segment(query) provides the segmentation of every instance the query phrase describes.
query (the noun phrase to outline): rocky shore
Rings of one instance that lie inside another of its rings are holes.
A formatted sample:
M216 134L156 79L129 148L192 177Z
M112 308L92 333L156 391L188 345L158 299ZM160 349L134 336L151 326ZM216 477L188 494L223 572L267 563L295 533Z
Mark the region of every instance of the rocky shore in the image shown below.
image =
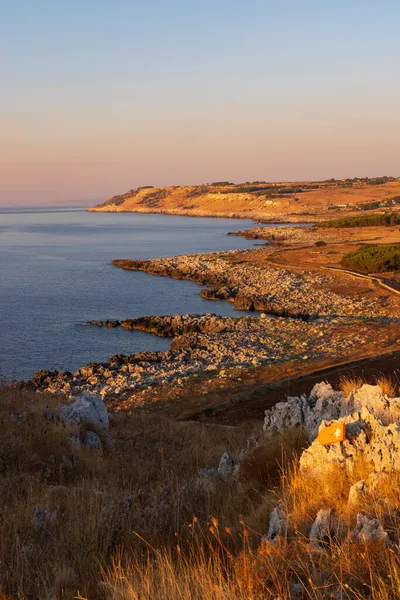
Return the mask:
M210 314L204 315L165 316L149 317L113 323L133 329L138 329L173 338L169 352L142 352L130 355L114 355L105 363L90 363L72 374L68 372L39 371L27 384L35 390L64 393L72 397L84 391L99 394L107 400L132 399L132 405L139 406L143 404L141 395L150 388L170 383L182 387L189 378L202 374L206 377L219 377L222 381L232 368L246 368L285 362L292 360L313 360L336 357L339 353L344 356L363 344L367 328L360 325L358 333L350 337L346 336L346 320L323 320L310 322L294 319L259 317L228 318ZM96 325L105 324L95 320Z
M256 226L249 229L228 233L229 236L238 236L253 240L266 240L269 244L287 245L291 246L296 245L311 245L321 241L328 243L341 243L349 240L349 231L341 229L331 229L327 228L321 229L315 226L296 226L270 227Z
M222 299L232 302L237 310L262 311L261 316L220 317L213 314L200 315L150 316L124 320L88 321L88 325L110 328L121 327L132 330L139 330L172 339L169 352L143 352L127 355L115 354L105 363L90 363L74 373L39 371L27 384L36 390L64 393L71 397L86 391L98 394L110 401L127 399L132 406L141 406L148 391L170 383L178 389L185 386L188 379L201 377L226 379L230 370L277 364L283 365L289 361L335 361L353 358L370 339L372 327L378 324L386 328L400 323L397 307L378 296L366 298L356 294L342 295L334 291L335 274L322 274L301 269L295 271L278 267L259 259L258 249L204 254L197 254L147 260L116 260L113 265L130 270L140 270L155 275L191 280L205 286L200 293L206 299Z
M392 317L392 310L377 300L367 299L357 296L344 296L329 290L335 280L335 275L311 272L304 269L295 271L281 268L268 263L257 262L257 250L246 250L204 254L196 254L146 260L116 260L112 263L118 267L130 270L139 270L155 275L191 280L206 287L200 292L203 297L212 300L222 299L233 303L236 310L255 310L274 315L302 318L317 318L322 316L339 317L345 316L364 317Z

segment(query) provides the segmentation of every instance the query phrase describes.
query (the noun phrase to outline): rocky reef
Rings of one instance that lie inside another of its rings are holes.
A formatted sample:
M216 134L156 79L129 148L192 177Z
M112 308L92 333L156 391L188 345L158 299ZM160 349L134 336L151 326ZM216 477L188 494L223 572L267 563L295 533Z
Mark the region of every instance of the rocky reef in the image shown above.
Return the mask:
M198 314L187 314L189 315L159 316L145 316L134 319L129 319L122 321L115 320L99 321L94 320L84 323L87 325L93 325L101 327L110 327L112 328L120 326L127 329L134 330L139 330L154 334L161 337L174 337L190 333L196 333L217 334L234 330L240 318L221 318L214 314L196 315Z

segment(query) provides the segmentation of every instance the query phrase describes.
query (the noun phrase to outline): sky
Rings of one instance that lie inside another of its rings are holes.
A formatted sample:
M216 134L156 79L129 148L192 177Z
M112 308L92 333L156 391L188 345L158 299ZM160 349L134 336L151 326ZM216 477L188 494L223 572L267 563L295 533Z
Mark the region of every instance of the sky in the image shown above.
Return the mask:
M256 180L281 181L388 175L400 176L400 4L399 0L181 0L12 0L0 0L0 205L92 204L138 186L197 184L220 180L239 182Z

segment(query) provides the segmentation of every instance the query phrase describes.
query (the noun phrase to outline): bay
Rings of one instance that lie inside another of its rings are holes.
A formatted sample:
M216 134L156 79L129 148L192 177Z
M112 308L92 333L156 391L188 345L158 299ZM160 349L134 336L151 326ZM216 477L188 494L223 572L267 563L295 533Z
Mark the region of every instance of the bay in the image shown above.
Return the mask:
M128 331L121 328L103 329L83 325L86 320L122 319L154 314L216 313L222 315L240 315L229 302L209 302L201 298L199 286L191 282L152 276L144 273L125 271L112 266L111 261L118 258L144 259L163 256L251 247L255 243L238 237L227 237L228 232L250 227L253 223L245 220L202 218L129 213L90 213L81 208L44 208L0 209L0 375L8 380L29 378L39 369L75 370L90 361L103 362L114 353L130 353L146 350L166 350L169 346L170 340L139 332Z

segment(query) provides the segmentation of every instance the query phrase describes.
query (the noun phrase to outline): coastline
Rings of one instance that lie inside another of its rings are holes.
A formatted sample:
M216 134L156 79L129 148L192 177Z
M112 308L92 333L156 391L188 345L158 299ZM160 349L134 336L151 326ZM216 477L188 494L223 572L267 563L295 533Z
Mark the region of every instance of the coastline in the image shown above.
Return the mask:
M152 214L171 216L179 216L195 218L213 218L217 219L222 218L228 219L249 220L255 223L266 224L279 224L286 225L292 223L304 223L304 216L298 215L293 215L292 219L286 219L283 217L269 217L262 213L243 213L206 211L194 212L190 210L178 209L147 209L137 208L128 210L120 209L116 207L102 208L93 207L85 209L87 212L106 213L117 213L121 214L125 213ZM316 221L310 221L311 224Z
M149 214L164 214L195 217L248 219L261 223L300 223L305 221L316 222L331 218L339 213L341 217L358 214L362 211L381 210L388 206L397 207L400 196L400 181L394 178L383 177L374 179L306 182L284 182L276 183L258 182L239 184L224 182L187 186L177 186L163 187L143 186L113 197L89 209L89 212L133 212Z
M244 386L250 395L259 388L258 377L262 378L264 387L270 381L279 386L279 382L307 373L353 363L363 357L371 359L398 348L400 333L400 316L397 296L388 298L369 281L356 280L350 286L345 274L299 265L299 252L316 253L314 246L303 246L295 237L287 248L282 244L247 250L188 255L143 261L133 260L114 260L113 265L128 270L140 270L154 275L191 280L204 287L200 292L204 298L231 301L238 310L264 311L261 316L218 317L211 314L168 317L160 315L125 320L93 321L89 324L105 327L126 327L172 338L170 350L165 352L143 352L130 355L115 355L106 363L90 363L73 374L41 372L29 384L40 390L65 393L72 396L82 391L101 393L112 411L140 408L172 411L176 418L228 403L235 395L234 388ZM290 255L295 247L297 264L274 265L277 255ZM331 257L330 250L325 249L326 256ZM337 248L333 242L327 248ZM268 315L281 315L270 319Z

